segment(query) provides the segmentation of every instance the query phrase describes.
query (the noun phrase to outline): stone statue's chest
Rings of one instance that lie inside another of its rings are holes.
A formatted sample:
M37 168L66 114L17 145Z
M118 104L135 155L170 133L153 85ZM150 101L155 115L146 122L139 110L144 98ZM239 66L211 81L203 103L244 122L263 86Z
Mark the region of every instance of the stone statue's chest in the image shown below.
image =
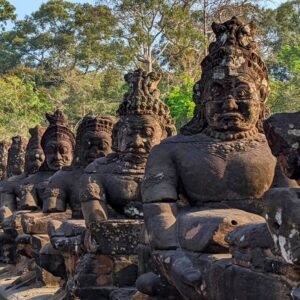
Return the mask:
M242 143L206 144L196 143L184 146L188 148L181 152L181 158L178 162L178 171L182 191L186 194L188 198L195 202L201 202L250 199L260 198L270 186L273 180L275 165L275 160L270 151L266 143L257 143L246 145Z
M139 175L135 175L129 176L130 175L112 174L103 175L105 194L106 198L109 203L119 206L124 206L130 202L142 201L141 200L140 186L143 176Z

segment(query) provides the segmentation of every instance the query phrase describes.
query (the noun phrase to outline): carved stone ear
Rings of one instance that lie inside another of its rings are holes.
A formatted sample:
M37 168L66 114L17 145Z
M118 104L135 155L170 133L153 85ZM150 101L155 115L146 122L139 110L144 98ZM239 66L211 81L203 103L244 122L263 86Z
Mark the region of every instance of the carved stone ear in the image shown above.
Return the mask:
M257 29L254 21L251 21L249 24L251 35L254 35L256 31L256 29Z
M167 137L169 137L173 136L177 134L177 131L175 125L168 125L170 126L166 126Z

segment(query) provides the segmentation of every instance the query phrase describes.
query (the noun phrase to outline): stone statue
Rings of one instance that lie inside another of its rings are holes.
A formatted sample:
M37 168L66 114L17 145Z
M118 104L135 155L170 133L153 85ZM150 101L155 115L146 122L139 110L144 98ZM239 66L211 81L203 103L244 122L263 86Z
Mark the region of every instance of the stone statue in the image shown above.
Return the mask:
M27 140L24 138L20 136L16 136L12 138L12 143L10 148L8 152L8 157L7 176L8 178L14 176L22 174L24 172L25 162L25 152L27 144Z
M5 180L7 177L7 168L8 152L10 145L7 141L4 140L0 142L0 180Z
M79 257L77 252L74 256L74 252L79 244L72 249L73 241L82 233L77 229L82 225L85 230L83 217L81 211L81 204L79 198L80 178L83 173L85 167L96 158L105 156L112 151L112 129L115 122L115 117L103 117L85 116L81 121L78 127L76 138L75 155L71 166L65 166L51 177L42 195L43 209L43 213L37 213L26 214L22 217L23 225L23 229L26 234L31 236L32 242L31 244L32 252L27 251L26 255L32 257L38 256L37 263L38 265L56 277L62 277L64 281L71 272L67 262L77 261ZM18 248L28 249L25 238L20 237L19 242L24 244ZM37 249L34 244L33 239L38 240L44 240L40 244L41 248ZM49 236L45 237L47 233L47 228L52 228L53 223L55 229L50 231ZM72 212L72 217L69 213L68 207L70 207ZM68 228L62 231L61 227ZM59 243L57 240L57 234L59 237ZM75 227L74 231L69 229ZM35 225L25 225L31 223Z
M8 180L4 181L0 184L1 192L1 206L5 206L13 211L17 208L18 204L17 193L18 188L27 177L37 172L42 164L44 160L44 155L43 151L41 147L41 139L45 129L39 126L28 129L31 136L25 150L25 164L24 171L22 174L11 177Z
M167 137L173 135L175 131L175 127L170 115L169 108L159 100L160 91L156 88L161 78L159 75L153 72L148 74L144 71L139 69L124 76L129 87L118 110L119 120L114 127L113 132L113 148L115 153L111 154L104 158L100 158L96 160L86 168L83 178L81 195L82 209L87 226L92 222L98 220L104 220L108 219L108 210L127 218L143 218L140 188L140 184L144 174L145 165L151 148Z
M107 156L112 150L112 130L115 120L113 117L99 117L87 116L82 119L77 130L75 156L72 166L64 167L59 171L54 174L51 178L44 194L43 208L43 212L47 213L56 212L65 212L68 203L72 210L73 218L83 218L81 211L81 205L79 197L80 182L80 178L86 166L97 158Z
M257 222L263 222L263 218L255 214L262 214L263 208L262 201L264 193L270 188L273 180L276 160L272 155L262 129L262 123L267 113L266 103L269 91L267 70L265 64L257 54L254 39L255 28L253 23L246 24L235 17L222 24L213 23L212 28L216 36L216 41L209 46L209 53L201 63L202 71L201 79L194 85L194 100L196 104L195 114L191 122L182 128L181 134L165 140L159 145L153 148L149 156L142 186L142 194L147 238L150 244L153 260L160 273L180 294L185 299L225 299L212 297L202 298L207 293L214 292L204 279L203 269L199 268L200 255L204 253L228 253L229 244L225 239L228 233L240 226ZM153 273L141 277L138 282L138 289L149 294L154 292L158 277L151 277Z
M26 178L18 188L18 196L20 200L20 208L23 209L32 210L42 206L43 194L48 183L49 178L57 171L61 169L64 166L71 165L73 159L75 147L75 139L74 135L68 127L64 115L60 110L56 110L53 114L46 114L46 118L50 123L42 137L41 144L45 158L44 162L36 173ZM37 166L31 164L30 168L36 169ZM39 157L44 156L40 152Z
M140 191L140 184L144 175L145 165L151 148L167 137L175 134L176 130L168 108L159 98L160 94L157 85L162 77L154 72L149 73L139 69L124 76L128 86L128 91L124 96L118 110L119 120L115 125L113 131L113 148L114 152L106 157L100 158L88 165L82 178L81 200L82 208L87 228L81 238L77 240L77 256L81 253L80 259L76 263L76 268L72 275L73 281L69 284L71 293L83 299L87 296L97 298L105 294L108 286L110 293L124 294L128 295L135 291L134 284L138 274L137 257L137 247L143 223L142 201ZM124 299L116 295L108 299ZM56 240L59 244L59 235Z

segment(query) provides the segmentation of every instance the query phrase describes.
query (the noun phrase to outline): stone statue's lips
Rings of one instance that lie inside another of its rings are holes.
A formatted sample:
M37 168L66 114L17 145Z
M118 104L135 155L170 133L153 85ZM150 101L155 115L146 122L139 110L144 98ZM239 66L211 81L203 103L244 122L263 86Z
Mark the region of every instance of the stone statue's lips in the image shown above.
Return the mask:
M231 112L233 113L223 113L220 117L220 119L227 121L225 120L231 120L235 119L244 120L244 117L239 113L235 113Z
M62 161L55 161L54 164L55 167L60 167L64 166L64 162Z

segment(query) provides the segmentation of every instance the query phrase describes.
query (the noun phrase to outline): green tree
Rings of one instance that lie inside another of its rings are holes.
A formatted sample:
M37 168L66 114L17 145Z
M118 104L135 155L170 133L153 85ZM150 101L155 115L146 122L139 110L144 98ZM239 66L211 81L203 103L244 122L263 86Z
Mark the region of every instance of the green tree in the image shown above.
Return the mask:
M36 90L35 82L28 82L24 83L19 77L9 75L0 77L0 134L1 138L8 138L14 135L19 134L24 136L28 135L28 129L43 122L44 118L44 112L53 109L52 103L43 92Z
M193 78L186 76L182 76L182 81L181 85L174 86L171 90L166 99L166 103L167 103L170 109L172 116L176 122L176 125L178 129L188 122L192 118L195 105L192 99L193 91L193 87L194 83Z

